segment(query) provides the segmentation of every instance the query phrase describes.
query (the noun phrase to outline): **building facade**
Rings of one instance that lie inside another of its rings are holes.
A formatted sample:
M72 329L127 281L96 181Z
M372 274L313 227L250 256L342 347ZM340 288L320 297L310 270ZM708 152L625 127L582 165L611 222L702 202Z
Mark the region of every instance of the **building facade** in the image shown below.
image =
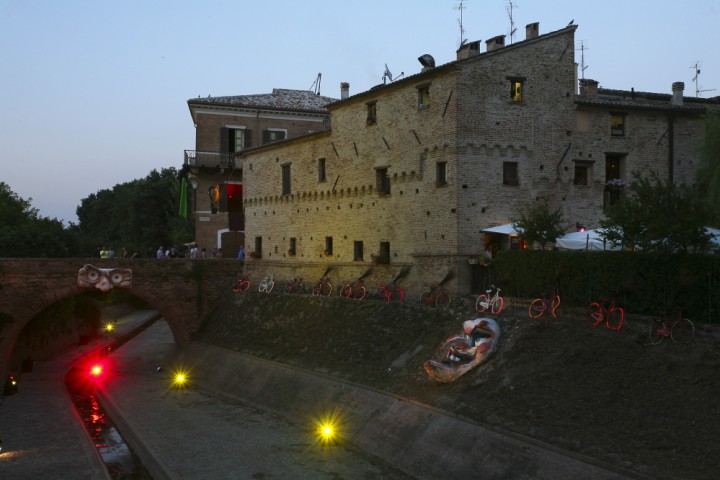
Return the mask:
M542 201L561 208L569 232L577 225L597 226L607 205L617 200L633 171L654 171L679 183L693 183L697 162L695 146L702 137L702 115L709 102L682 97L682 84L674 84L672 95L611 91L597 88L597 82L582 79L580 94L574 52L575 25L540 36L537 23L526 26L526 40L505 46L503 35L486 41L486 51L481 53L480 42L465 43L457 52L457 61L436 67L430 54L420 56L420 73L350 96L344 83L340 100L325 104L333 128L243 150L235 158L233 171L241 170L245 247L254 261L294 271L329 266L345 278L356 278L372 264L389 276L401 270L411 272L404 280L409 288L419 291L427 284L445 281L457 294L477 293L485 248L508 248L514 245L509 237L486 234L486 228L513 222L521 210Z

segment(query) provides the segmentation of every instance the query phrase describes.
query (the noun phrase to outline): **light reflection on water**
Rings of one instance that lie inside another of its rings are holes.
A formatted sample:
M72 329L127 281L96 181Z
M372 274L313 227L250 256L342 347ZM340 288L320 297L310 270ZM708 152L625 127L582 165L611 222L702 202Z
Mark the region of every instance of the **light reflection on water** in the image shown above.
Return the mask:
M143 466L138 458L124 441L121 435L105 412L94 394L83 395L78 392L71 392L72 398L81 418L110 474L112 479L147 480L152 478Z

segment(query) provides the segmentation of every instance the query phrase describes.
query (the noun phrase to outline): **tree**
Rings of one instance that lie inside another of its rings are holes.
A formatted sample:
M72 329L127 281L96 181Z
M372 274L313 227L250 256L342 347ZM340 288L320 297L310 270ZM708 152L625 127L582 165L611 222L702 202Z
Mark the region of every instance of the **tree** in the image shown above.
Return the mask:
M548 242L554 242L556 238L564 234L563 223L563 216L560 208L551 211L548 202L546 201L536 206L527 208L519 213L519 219L513 222L513 227L518 231L523 231L522 236L526 243L530 245L537 242L543 250Z
M159 170L152 170L145 178L117 185L110 190L102 190L83 199L76 211L80 222L79 229L87 241L89 249L104 245L112 247L117 251L123 247L127 248L130 253L137 252L142 255L150 249L154 252L158 245L179 245L193 239L192 220L180 217L177 206L180 192L177 171L173 168Z
M643 177L635 171L627 195L606 211L606 220L600 221L604 231L604 240L621 244L626 248L647 251L673 252L704 251L710 247L710 236L705 228L712 217L711 210L703 199L693 190L684 186L678 186L669 181L662 181L656 172L651 172L650 176Z
M77 255L79 251L77 237L70 229L66 229L60 220L38 216L38 210L31 206L32 199L24 199L20 197L4 182L0 182L0 251L4 257L13 258L28 258L69 257Z
M712 212L714 225L720 226L720 112L712 111L707 113L705 120L705 134L700 149L700 154L701 160L698 168L697 181L700 193L705 200Z

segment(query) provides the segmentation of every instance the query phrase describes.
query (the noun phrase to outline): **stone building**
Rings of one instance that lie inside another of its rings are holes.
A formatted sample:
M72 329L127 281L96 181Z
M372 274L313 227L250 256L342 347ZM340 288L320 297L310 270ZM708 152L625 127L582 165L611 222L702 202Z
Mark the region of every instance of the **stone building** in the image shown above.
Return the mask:
M596 81L582 79L579 95L573 25L541 36L537 22L526 27L526 40L505 46L503 35L488 40L483 53L479 41L462 44L455 61L437 67L431 55L420 55L421 72L350 96L348 83L341 86L341 100L324 104L332 120L332 128L270 144L251 147L236 154L231 172L242 172L245 247L253 262L297 271L334 268L343 279L359 277L374 259L387 274L410 270L404 285L417 291L445 279L456 294L478 293L483 273L481 262L485 248L509 248L516 245L509 237L483 232L489 227L511 223L522 209L544 200L562 209L569 232L578 224L597 227L605 205L616 200L631 172L653 170L677 182L693 182L696 163L694 146L702 134L701 116L708 102L682 97L682 83L673 84L673 95L600 90ZM198 228L198 239L206 232Z
M196 242L200 248L206 248L209 252L216 248L223 248L225 256L235 255L244 241L243 182L242 165L239 159L239 152L254 147L327 130L329 126L329 114L324 106L337 100L313 92L283 89L274 89L272 93L266 94L199 98L189 100L188 104L196 132L196 150L185 150L184 170L189 180L190 208L195 220Z

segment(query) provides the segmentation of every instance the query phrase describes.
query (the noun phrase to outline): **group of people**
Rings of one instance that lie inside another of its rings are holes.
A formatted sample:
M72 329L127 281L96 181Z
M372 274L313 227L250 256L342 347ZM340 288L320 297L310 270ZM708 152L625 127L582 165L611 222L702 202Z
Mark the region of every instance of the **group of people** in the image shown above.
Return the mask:
M109 249L104 246L100 247L97 247L93 253L93 258L118 258L118 256L111 246ZM139 256L137 252L135 252L131 256L125 247L122 248L121 258L136 258Z

